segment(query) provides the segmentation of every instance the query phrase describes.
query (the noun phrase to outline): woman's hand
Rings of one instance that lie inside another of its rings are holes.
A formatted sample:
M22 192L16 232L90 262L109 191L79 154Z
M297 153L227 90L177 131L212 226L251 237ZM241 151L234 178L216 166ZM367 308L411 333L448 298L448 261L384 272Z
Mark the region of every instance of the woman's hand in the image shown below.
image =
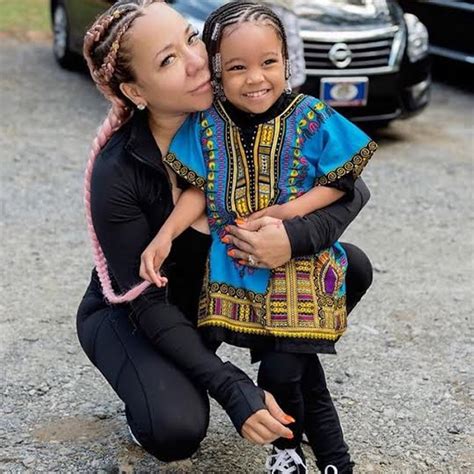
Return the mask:
M171 250L172 242L171 236L165 233L160 231L147 247L141 256L140 273L140 277L147 281L153 283L158 287L166 286L168 281L167 278L160 275L159 271L164 261L168 256Z
M275 268L285 264L291 259L291 246L288 236L281 220L270 217L262 217L250 222L245 222L239 221L239 226L226 226L227 235L222 240L227 244L236 247L230 251L229 255L233 258L238 260L242 264L263 268Z
M246 420L242 427L241 433L244 438L254 443L262 445L271 443L277 439L283 437L291 440L294 436L291 430L284 425L296 422L292 417L285 414L271 394L265 391L265 400L266 410L260 410L255 413Z

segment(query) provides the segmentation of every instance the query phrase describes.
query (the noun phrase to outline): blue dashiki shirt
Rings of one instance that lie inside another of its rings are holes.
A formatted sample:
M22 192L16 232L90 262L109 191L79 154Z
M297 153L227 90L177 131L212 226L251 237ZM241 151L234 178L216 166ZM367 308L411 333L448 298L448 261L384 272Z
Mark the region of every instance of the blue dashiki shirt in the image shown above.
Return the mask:
M224 104L218 101L210 109L190 116L175 135L168 154L164 159L181 177L204 191L207 199L207 209L212 241L197 325L202 328L224 328L227 334L236 333L258 336L334 341L346 330L345 276L348 260L339 242L316 255L293 259L283 266L272 270L253 268L241 265L227 255L229 246L221 242L226 226L261 209L293 200L317 185L328 185L350 174L355 178L359 175L377 148L376 144L358 128L320 100L310 96L293 96L279 113L256 125L249 141L227 112ZM244 337L238 345L253 347Z

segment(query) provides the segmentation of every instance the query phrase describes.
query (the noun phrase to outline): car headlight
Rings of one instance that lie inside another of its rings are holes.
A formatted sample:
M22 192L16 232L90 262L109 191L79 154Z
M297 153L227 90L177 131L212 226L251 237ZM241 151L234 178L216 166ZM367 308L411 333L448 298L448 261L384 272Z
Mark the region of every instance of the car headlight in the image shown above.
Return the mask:
M413 14L405 13L404 16L407 28L408 35L407 48L407 52L410 62L415 62L425 57L428 53L429 41L429 37L427 29L423 23Z

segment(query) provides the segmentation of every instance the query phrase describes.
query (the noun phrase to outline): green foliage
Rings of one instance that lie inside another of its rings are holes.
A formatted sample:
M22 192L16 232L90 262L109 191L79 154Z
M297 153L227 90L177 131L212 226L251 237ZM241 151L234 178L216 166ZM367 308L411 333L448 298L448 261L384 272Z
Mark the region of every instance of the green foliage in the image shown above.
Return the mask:
M17 35L26 34L30 32L36 32L48 34L50 30L50 19L49 4L48 0L0 0L0 32L5 33L11 33Z

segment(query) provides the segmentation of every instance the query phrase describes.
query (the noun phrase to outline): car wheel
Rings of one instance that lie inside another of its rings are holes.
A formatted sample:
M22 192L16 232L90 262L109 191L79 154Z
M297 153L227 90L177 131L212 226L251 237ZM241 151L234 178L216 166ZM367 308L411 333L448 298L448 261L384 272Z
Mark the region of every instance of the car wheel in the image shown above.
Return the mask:
M66 69L76 69L79 63L79 58L77 54L73 53L70 49L70 31L69 22L66 9L62 1L57 1L52 13L53 35L53 52L56 60L60 66Z

